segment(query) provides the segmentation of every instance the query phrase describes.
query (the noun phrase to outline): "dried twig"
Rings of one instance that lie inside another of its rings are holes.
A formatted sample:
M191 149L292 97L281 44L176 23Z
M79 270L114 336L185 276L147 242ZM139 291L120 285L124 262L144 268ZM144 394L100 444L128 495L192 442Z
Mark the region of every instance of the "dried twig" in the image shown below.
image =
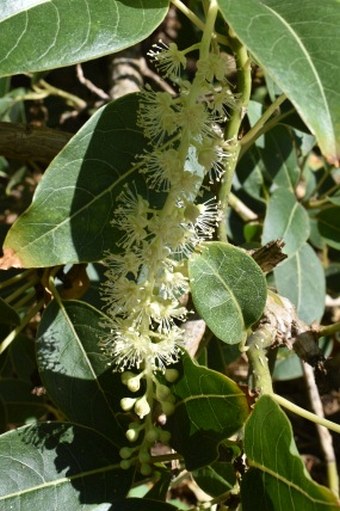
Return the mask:
M337 469L336 456L334 451L333 442L331 434L327 428L318 424L316 424L321 446L323 451L327 468L329 486L335 495L339 496L339 486ZM309 396L310 404L314 413L320 417L324 417L323 406L315 380L313 368L307 364L303 364L303 369L307 390Z

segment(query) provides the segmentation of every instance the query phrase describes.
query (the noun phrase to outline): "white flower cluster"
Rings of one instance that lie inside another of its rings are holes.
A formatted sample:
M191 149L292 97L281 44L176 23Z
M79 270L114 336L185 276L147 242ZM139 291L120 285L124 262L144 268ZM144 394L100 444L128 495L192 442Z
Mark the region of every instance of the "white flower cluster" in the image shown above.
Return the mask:
M219 212L216 202L212 199L200 204L196 202L205 176L219 180L223 173L227 156L224 146L223 137L218 123L225 118L224 103L231 104L232 97L226 77L226 58L216 51L198 62L196 76L191 84L181 80L180 73L186 62L185 52L180 52L174 43L167 47L161 43L150 54L164 77L172 79L180 89L177 98L166 92L154 92L148 87L141 93L138 123L154 148L152 152L141 156L143 174L148 187L155 191L166 192L167 197L162 208L155 210L139 192L136 185L125 187L118 200L113 223L123 233L118 243L120 253L107 255L106 261L108 268L103 293L111 333L102 342L116 369L123 371L133 368L151 373L160 370L165 372L167 366L178 360L183 339L183 331L179 325L186 317L187 311L181 302L181 297L189 291L185 268L185 260L201 241L212 237L218 221Z

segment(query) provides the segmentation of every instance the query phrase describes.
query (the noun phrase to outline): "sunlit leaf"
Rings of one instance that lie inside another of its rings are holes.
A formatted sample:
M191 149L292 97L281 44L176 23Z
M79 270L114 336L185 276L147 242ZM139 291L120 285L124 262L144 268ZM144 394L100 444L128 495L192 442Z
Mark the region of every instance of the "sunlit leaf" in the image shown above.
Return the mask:
M338 0L324 0L320 2L313 0L287 1L275 0L243 0L240 9L240 3L232 0L217 0L225 19L239 38L248 48L256 60L277 84L293 103L306 124L315 135L322 151L331 162L340 158L340 111L339 94L340 68L338 56L340 51L340 39L337 34L340 23L340 12Z
M256 509L268 511L306 510L311 511L334 511L340 509L336 497L326 488L312 481L296 448L290 423L278 405L268 396L263 396L257 401L252 414L246 424L244 436L244 448L250 468L244 476L241 489L242 501L242 510L247 511L252 511Z
M295 255L279 265L274 271L276 286L279 294L288 298L296 307L298 316L309 325L314 321L319 321L323 315L325 300L325 276L323 268L320 261L312 248L306 242Z
M263 230L262 243L265 244L279 238L285 242L284 251L288 256L293 256L302 246L308 238L310 233L310 227L309 218L307 212L297 200L294 194L285 188L278 188L271 196L268 205Z
M141 152L146 143L141 133L136 127L137 96L130 95L107 105L95 113L63 149L51 164L35 192L32 204L24 214L20 216L8 233L4 245L5 258L2 262L4 266L14 266L34 267L58 265L73 262L81 262L101 259L105 249L115 249L115 243L122 234L111 226L115 201L125 183L138 178L138 172L132 162L136 154ZM141 180L138 187L140 194L145 188Z
M132 46L146 38L163 21L168 9L168 0L137 0L133 1L105 0L96 1L76 0L56 0L52 2L44 0L3 0L0 13L0 76L37 71L66 66L116 52Z
M266 298L266 284L264 276L260 268L251 257L242 249L220 242L211 242L205 244L201 252L194 253L189 262L189 274L193 299L196 309L212 331L218 338L229 344L237 344L245 339L248 328L259 319L264 309Z
M69 420L88 426L103 433L114 441L118 445L124 436L116 418L117 411L121 411L119 405L121 388L127 389L120 384L120 375L114 373L108 365L108 361L99 348L100 335L103 331L100 327L100 323L105 318L99 311L83 302L69 301L63 303L61 307L54 301L47 307L38 329L37 354L39 373L50 397L66 416Z
M57 422L24 427L8 432L0 437L0 510L20 511L25 510L43 511L47 508L58 510L77 511L93 510L108 511L114 498L125 496L131 483L131 471L120 470L120 457L114 445L101 435L90 429L74 424Z
M246 397L234 381L219 373L194 363L189 356L185 355L182 360L183 368L178 367L181 376L171 387L172 392L176 398L176 406L174 414L169 416L167 422L167 428L172 432L171 444L178 452L184 456L186 466L188 470L193 470L208 464L216 460L218 444L240 428L248 414L248 406Z

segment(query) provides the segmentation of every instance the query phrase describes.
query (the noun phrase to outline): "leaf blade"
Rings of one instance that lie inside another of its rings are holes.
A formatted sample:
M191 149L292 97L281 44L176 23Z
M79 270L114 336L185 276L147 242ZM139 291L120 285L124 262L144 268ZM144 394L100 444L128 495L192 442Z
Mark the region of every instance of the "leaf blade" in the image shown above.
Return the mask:
M263 273L253 259L244 250L219 242L211 242L204 245L201 253L194 254L189 261L189 274L193 299L196 308L209 327L217 337L228 344L236 344L244 340L249 326L258 320L263 311L266 298L266 285Z
M248 404L246 397L236 383L220 373L196 364L188 355L184 354L181 361L182 366L176 366L180 373L180 377L171 387L172 394L176 397L175 412L167 418L167 427L171 433L171 444L185 459L187 470L195 470L216 460L218 444L240 428L249 412Z
M116 413L120 411L119 402L121 397L119 393L121 388L126 393L120 382L120 376L108 367L108 360L103 355L99 347L100 322L106 317L93 307L83 302L70 300L64 302L61 307L54 301L49 304L42 318L38 331L36 349L39 373L50 397L69 419L98 431L112 439L117 446L124 437L122 429L117 420Z
M326 0L321 4L313 0L303 0L299 2L272 0L244 0L240 10L238 4L230 0L218 0L219 6L224 17L240 39L293 103L305 123L316 136L322 152L332 162L338 161L340 156L340 109L338 99L338 87L340 72L337 56L339 49L339 41L336 35L340 19L339 4L337 0Z
M120 2L116 0L102 0L98 2L85 2L81 0L73 0L72 4L67 0L57 0L53 3L42 0L19 1L5 0L0 17L0 76L39 71L67 66L123 50L145 39L163 21L168 9L168 0L140 0L136 2Z
M23 427L6 433L0 437L0 470L2 475L0 483L0 508L16 511L23 509L33 509L40 511L46 510L46 503L58 510L62 502L67 502L67 508L73 511L94 510L96 505L102 504L101 510L108 510L113 498L125 496L131 483L132 471L122 471L119 466L120 457L113 444L99 434L90 429L74 424L59 422L52 422Z
M243 479L241 491L242 501L245 511L249 511L255 508L277 511L307 509L314 511L320 511L326 509L334 511L339 508L336 497L326 488L312 481L304 466L295 444L291 426L286 416L270 396L262 396L255 405L254 410L247 422L245 428L244 445L250 468Z
M109 104L96 112L63 149L50 165L35 192L31 206L21 215L8 232L4 244L3 267L16 266L32 267L53 266L62 264L100 260L105 250L117 251L116 242L121 235L110 223L113 216L116 198L121 191L124 184L132 180L132 176L138 180L138 167L131 163L135 155L141 153L145 144L142 134L136 127L137 96L133 94ZM145 189L144 181L139 177L138 187L141 194Z

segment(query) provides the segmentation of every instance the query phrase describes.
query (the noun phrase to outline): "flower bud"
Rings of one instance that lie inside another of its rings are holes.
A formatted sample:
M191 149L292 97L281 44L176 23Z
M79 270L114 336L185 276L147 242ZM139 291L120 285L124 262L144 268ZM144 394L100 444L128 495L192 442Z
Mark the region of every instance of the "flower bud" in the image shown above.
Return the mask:
M173 383L174 382L178 379L179 375L179 371L175 369L166 369L165 374L165 378L169 383Z
M136 398L131 398L127 397L121 399L120 404L121 408L125 411L128 411L132 409L136 402Z
M143 419L143 417L149 414L151 409L150 410L150 406L145 395L144 396L137 400L134 407L135 413L141 418L139 419Z

